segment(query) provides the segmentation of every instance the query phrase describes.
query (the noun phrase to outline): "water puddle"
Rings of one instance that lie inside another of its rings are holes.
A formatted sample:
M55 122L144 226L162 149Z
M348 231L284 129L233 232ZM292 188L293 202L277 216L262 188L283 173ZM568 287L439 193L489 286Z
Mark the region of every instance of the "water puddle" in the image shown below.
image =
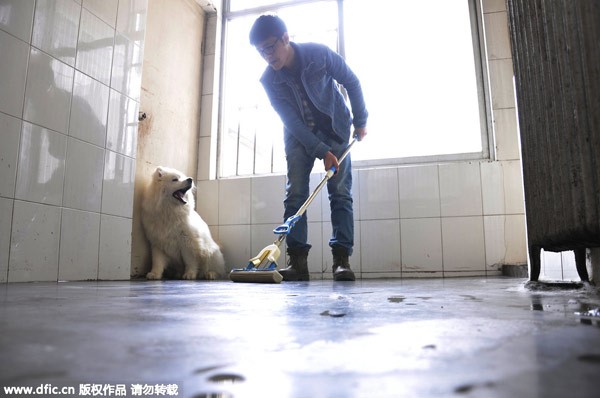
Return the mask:
M328 316L336 318L338 317L342 317L346 315L346 313L342 312L337 312L333 310L327 310L320 313L321 316Z
M595 323L600 328L600 308L596 307L596 308L589 309L586 311L581 311L573 313L579 318L581 323L591 325Z
M459 386L454 389L455 394L468 394L474 390L476 389L485 388L491 388L495 387L495 383L491 382L484 382L486 383L476 384L466 384Z
M222 373L224 374L216 374L208 378L209 381L223 385L230 385L246 381L244 377L240 375L231 373L232 374L226 373Z
M228 393L218 392L213 392L209 393L201 393L193 395L192 398L233 398L233 395Z
M524 286L527 290L536 291L556 291L573 290L577 290L581 289L585 286L583 282L561 282L533 281L527 281Z
M229 365L216 365L214 366L210 366L202 368L199 368L194 371L194 374L199 374L206 373L212 371L228 366Z
M388 302L395 303L400 303L404 301L405 299L405 297L403 296L392 296L387 298Z
M482 300L484 299L471 295L460 295L460 297L462 297L466 299L467 300L478 302L484 301Z
M600 354L586 354L578 356L578 360L579 360L583 362L590 363L599 364L600 366Z

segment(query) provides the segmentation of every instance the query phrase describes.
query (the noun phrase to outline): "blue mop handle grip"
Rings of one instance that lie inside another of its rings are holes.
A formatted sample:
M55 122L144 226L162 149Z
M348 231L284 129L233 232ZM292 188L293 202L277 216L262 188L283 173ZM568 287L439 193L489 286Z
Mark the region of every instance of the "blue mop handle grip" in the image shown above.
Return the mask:
M293 227L302 216L302 215L297 214L288 218L285 222L285 223L275 228L273 231L276 234L282 235L286 235L290 233L290 232Z

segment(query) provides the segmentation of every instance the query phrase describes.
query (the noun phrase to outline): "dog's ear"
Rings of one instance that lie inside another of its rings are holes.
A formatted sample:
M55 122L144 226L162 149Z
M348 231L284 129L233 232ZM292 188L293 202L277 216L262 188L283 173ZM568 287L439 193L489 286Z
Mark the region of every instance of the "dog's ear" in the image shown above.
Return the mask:
M162 178L165 173L165 170L160 166L156 168L155 174L158 178Z

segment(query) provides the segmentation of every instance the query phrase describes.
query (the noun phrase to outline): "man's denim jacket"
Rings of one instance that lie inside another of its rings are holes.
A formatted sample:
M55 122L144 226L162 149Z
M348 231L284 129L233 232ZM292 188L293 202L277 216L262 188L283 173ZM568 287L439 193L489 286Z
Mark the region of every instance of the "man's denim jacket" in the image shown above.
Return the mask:
M290 43L294 48L297 59L302 65L301 79L309 98L318 110L331 117L334 133L344 142L348 142L350 138L350 132L352 123L357 128L366 126L368 113L366 109L359 80L347 65L342 57L324 45L313 43ZM273 107L280 116L284 125L284 140L287 148L291 138L303 145L308 154L322 159L331 148L320 139L305 123L300 98L292 83L293 77L284 69L277 71L268 66L260 80L264 87ZM352 109L352 116L338 85L344 86L348 95Z

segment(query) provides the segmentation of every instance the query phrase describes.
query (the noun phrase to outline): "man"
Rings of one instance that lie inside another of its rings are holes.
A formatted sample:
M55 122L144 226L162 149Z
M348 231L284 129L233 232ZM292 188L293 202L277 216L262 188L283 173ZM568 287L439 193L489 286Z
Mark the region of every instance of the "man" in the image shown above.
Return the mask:
M333 256L333 276L335 281L355 281L355 276L349 264L349 257L352 253L354 240L351 159L349 154L340 165L338 159L349 143L351 129L354 124L354 136L361 141L366 135L367 113L359 80L341 57L323 44L291 42L284 21L277 16L263 15L254 22L250 34L250 41L269 65L260 79L273 107L283 121L285 150L287 162L287 176L284 220L295 214L309 196L309 179L315 158L323 159L326 171L335 165L337 172L327 183L331 211L332 235L329 241ZM307 258L311 245L307 243L307 219L305 213L286 238L289 259L288 267L280 271L285 281L309 280ZM344 86L350 100L352 113L348 108L337 84Z

